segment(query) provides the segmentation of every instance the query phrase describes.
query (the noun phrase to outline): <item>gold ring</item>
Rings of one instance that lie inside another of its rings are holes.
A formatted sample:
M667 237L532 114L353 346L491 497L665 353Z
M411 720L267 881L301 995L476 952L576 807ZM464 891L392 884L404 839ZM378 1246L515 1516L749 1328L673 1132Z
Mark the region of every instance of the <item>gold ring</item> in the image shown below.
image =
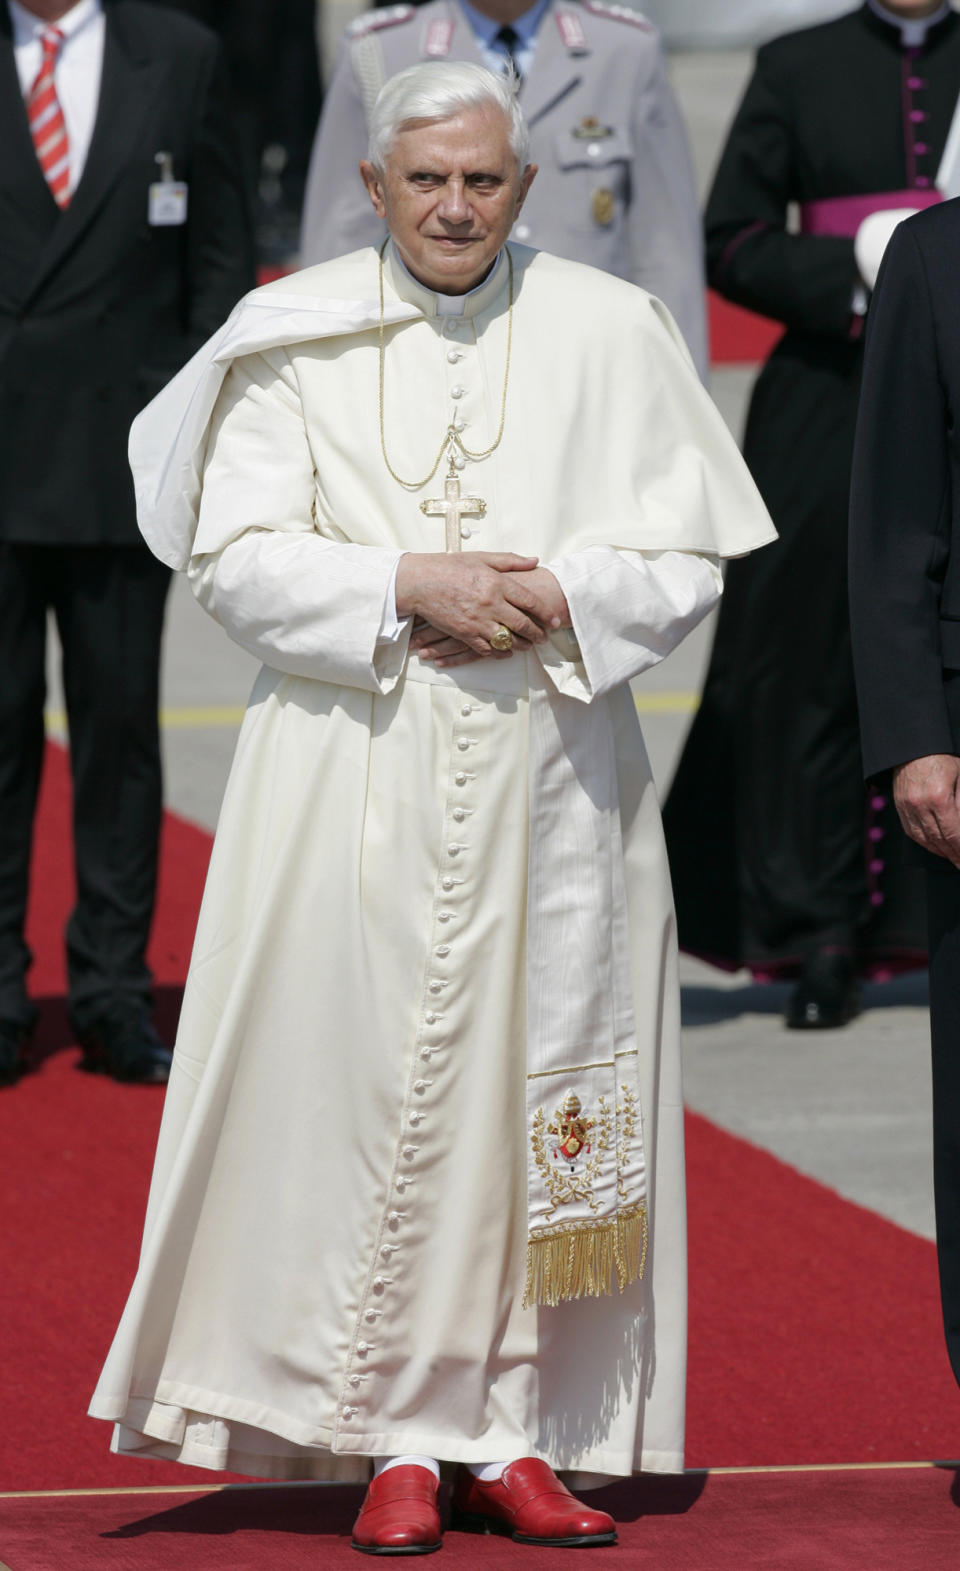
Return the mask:
M491 648L499 652L507 652L513 648L513 634L505 625L499 624L496 631L492 634L489 640Z

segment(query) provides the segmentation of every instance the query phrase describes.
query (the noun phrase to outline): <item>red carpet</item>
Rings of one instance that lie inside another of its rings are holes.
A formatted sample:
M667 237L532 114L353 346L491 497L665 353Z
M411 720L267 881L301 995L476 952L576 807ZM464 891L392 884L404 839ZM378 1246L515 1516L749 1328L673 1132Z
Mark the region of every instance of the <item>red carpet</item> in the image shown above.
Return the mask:
M933 1246L860 1209L698 1116L688 1119L691 1285L688 1462L693 1467L818 1462L872 1462L952 1458L960 1452L960 1401L942 1349ZM0 1219L0 1412L0 1488L8 1490L213 1482L205 1473L111 1457L107 1428L83 1415L134 1270L162 1094L149 1088L127 1088L79 1073L64 1021L60 935L69 904L68 779L63 753L50 748L39 820L31 929L37 993L45 1000L34 1073L0 1096L0 1130L5 1194ZM169 814L165 827L161 900L153 946L164 1026L172 1033L209 846L207 835Z
M707 295L710 360L714 366L734 363L754 364L765 359L785 330L781 324L745 310L727 301L709 289Z
M447 1532L437 1567L491 1570L558 1565L575 1571L754 1571L953 1571L957 1563L957 1484L954 1472L930 1467L909 1470L721 1475L635 1479L590 1496L615 1514L619 1524L619 1545L608 1550L563 1550L559 1557L502 1539ZM159 1493L0 1500L0 1558L11 1571L263 1571L277 1566L286 1571L355 1571L360 1562L347 1538L362 1491L309 1485L230 1489L210 1494Z

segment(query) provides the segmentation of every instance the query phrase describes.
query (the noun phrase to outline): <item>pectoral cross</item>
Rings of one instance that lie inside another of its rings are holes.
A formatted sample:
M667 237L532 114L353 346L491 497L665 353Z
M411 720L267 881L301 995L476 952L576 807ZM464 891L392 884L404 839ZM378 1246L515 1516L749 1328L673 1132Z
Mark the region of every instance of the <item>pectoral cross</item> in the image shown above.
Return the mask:
M486 510L485 500L478 497L461 497L459 476L451 456L449 472L445 480L445 495L443 499L427 499L420 503L421 511L428 517L445 517L445 551L450 552L461 551L461 521L463 517L484 517Z

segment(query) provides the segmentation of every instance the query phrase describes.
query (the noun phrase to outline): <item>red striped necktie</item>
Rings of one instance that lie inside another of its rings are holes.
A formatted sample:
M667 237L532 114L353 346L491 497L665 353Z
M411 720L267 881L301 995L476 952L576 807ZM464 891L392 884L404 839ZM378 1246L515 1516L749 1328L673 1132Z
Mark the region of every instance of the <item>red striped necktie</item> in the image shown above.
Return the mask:
M40 70L27 96L26 104L31 134L39 163L55 200L61 209L66 208L71 200L68 188L70 175L69 144L64 116L57 96L54 78L55 60L65 37L59 29L50 27L44 30L41 37L43 55Z

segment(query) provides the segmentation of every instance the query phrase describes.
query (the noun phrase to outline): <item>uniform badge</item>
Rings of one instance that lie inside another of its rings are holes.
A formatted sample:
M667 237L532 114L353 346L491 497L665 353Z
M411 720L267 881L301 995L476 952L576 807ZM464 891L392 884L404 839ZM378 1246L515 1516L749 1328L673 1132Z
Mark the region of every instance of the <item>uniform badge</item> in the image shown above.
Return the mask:
M561 8L555 11L555 19L563 43L570 54L579 54L589 52L589 44L579 16L573 9Z
M582 1103L574 1090L566 1092L562 1105L554 1114L555 1121L547 1126L547 1132L557 1138L557 1144L552 1151L555 1161L565 1160L574 1169L577 1159L582 1155L590 1156L591 1146L588 1135L595 1127L595 1120L582 1117Z
M614 192L604 186L594 191L591 202L591 210L594 221L600 226L607 227L613 222L616 211L616 200Z
M615 128L602 124L595 116L585 116L578 126L573 128L572 135L579 140L598 141L613 137Z
M454 31L454 22L447 18L436 18L431 21L427 29L424 44L424 54L430 58L445 58L449 53L452 43Z

